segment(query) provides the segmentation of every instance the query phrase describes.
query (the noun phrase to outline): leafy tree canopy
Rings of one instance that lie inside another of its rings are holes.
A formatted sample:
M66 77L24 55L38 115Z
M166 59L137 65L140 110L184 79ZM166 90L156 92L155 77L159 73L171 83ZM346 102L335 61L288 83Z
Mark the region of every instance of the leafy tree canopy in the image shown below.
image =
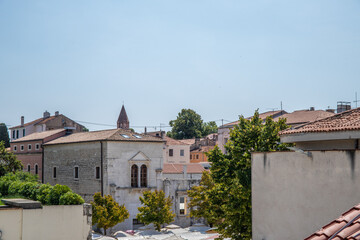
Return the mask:
M264 152L286 150L289 145L280 143L278 132L287 128L286 121L282 119L275 123L270 117L265 120L265 124L259 117L258 111L256 111L252 119L248 120L241 116L238 123L230 132L230 138L228 142L225 146L227 153L223 154L217 146L213 150L208 153L208 160L212 163L209 176L204 177L199 189L193 188L194 192L189 192L193 196L190 205L197 208L190 213L197 217L201 216L206 218L210 223L214 223L223 237L228 237L234 239L251 239L251 152Z
M172 130L167 133L168 136L177 139L182 139L199 138L208 135L208 134L217 132L217 127L214 121L208 123L204 123L200 115L195 112L194 110L190 109L183 109L179 112L176 120L171 120L169 123L172 128Z
M10 172L14 173L17 171L21 170L23 166L22 164L16 157L13 153L6 150L5 145L3 141L0 141L0 176L4 176L6 173L10 173Z
M93 224L97 224L98 228L104 228L104 233L106 236L106 230L111 227L112 227L128 218L129 218L129 214L127 210L124 205L120 205L115 201L111 195L105 195L103 198L100 193L95 193L94 197L94 201L91 202L92 206L92 220Z
M4 141L5 148L11 147L10 146L10 141L9 137L8 130L7 126L3 123L0 123L0 142L3 141Z
M175 216L171 209L172 202L170 197L166 198L164 192L155 190L154 192L148 191L144 191L143 196L139 198L143 206L138 208L139 212L136 218L146 225L153 223L157 231L161 231L161 225L165 223L169 223L173 221Z

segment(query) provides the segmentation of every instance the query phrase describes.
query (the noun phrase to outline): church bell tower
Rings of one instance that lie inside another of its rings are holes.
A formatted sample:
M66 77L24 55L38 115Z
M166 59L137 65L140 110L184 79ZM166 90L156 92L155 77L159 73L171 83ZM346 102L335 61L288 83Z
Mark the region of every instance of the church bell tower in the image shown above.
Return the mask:
M125 129L129 129L129 121L123 104L121 110L121 111L118 118L117 123L117 128Z

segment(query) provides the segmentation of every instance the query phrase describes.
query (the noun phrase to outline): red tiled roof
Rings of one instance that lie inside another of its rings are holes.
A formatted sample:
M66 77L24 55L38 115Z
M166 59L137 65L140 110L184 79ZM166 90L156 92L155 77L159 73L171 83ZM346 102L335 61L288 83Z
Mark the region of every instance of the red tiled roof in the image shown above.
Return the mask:
M43 119L44 118L39 118L37 119L32 121L24 124L25 125L20 125L9 128L10 129L14 129L22 127L31 126L29 125L34 125L42 121Z
M191 151L192 153L199 152L208 152L214 148L216 146L202 146L198 149L196 149Z
M171 138L167 136L164 136L164 140L166 140L166 145L190 145L186 143L175 139Z
M180 174L178 173L183 173L183 168L185 164L187 167L187 173L201 173L206 170L205 169L201 164L197 163L184 164L180 164L164 163L163 168L163 173L167 173L167 174L171 173L175 173Z
M287 112L283 110L279 110L277 111L270 111L262 113L259 114L259 118L263 120L265 120L268 116L273 117L273 116L281 113L282 111L284 115L285 114L287 113ZM239 123L239 121L234 121L236 122L232 122L225 124L222 126L220 127L230 127ZM253 117L253 116L249 117L245 118L249 120ZM274 117L273 119L275 119Z
M191 139L186 139L178 140L181 142L185 144L190 145L195 144L195 140L196 142L195 138Z
M334 240L360 240L360 204L355 206L343 214L337 219L326 225L321 229L305 239L306 240L329 240L332 236ZM341 231L337 233L340 229Z
M54 130L50 130L41 132L37 132L30 134L26 136L13 141L11 142L14 143L26 141L40 140L48 137L61 132L66 130L64 129L56 129Z
M325 111L323 110L299 110L291 113L287 113L277 118L277 120L281 118L286 118L286 122L288 125L292 125L311 122L318 120L335 115L334 113Z
M280 131L280 135L283 135L297 133L320 132L348 131L360 130L360 107L355 109L349 110L329 117L306 124L294 129L288 129L281 132Z

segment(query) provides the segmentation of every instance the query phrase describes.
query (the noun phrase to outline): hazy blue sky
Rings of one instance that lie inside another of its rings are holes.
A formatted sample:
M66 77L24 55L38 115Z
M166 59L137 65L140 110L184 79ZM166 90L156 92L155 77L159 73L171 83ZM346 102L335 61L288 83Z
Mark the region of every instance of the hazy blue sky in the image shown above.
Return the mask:
M0 121L12 126L20 124L20 116L25 115L25 122L39 118L46 109L53 114L56 110L75 120L115 125L123 101L132 126L153 126L161 123L168 125L169 120L174 119L182 108L194 109L207 121L223 119L236 121L239 115L250 116L258 107L261 112L280 107L281 100L285 110L290 111L308 108L313 105L316 109L335 108L338 100L355 101L355 92L360 92L360 0L245 0L192 0L170 1L146 0L142 1L130 0L65 1L33 0L26 1L0 0L0 100L3 104ZM109 127L84 124L91 130L104 129ZM141 132L143 128L134 128Z

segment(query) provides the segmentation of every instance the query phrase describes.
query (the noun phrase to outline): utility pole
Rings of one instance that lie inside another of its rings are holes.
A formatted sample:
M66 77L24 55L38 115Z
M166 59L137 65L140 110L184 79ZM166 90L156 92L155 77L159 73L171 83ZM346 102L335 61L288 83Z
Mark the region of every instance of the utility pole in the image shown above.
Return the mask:
M360 102L360 100L357 99L357 92L355 92L355 101L354 101L357 109L357 103Z

